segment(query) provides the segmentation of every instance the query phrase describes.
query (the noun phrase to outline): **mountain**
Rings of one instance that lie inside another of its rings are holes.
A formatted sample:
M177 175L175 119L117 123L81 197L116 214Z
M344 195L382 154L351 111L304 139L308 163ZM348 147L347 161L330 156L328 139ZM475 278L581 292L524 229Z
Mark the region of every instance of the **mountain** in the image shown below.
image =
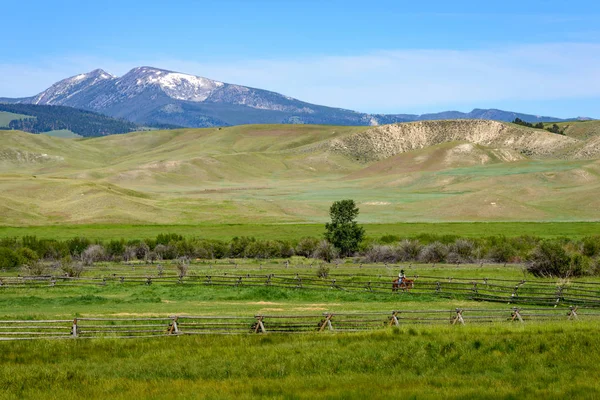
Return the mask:
M275 92L227 83L196 76L150 67L136 67L121 77L114 76L100 69L68 78L56 83L46 90L32 97L17 99L0 98L0 102L45 105L61 105L93 111L128 120L140 124L164 124L191 127L202 127L247 124L284 123L355 125L377 125L424 120L453 119L490 119L502 121L513 121L516 117L528 122L562 121L558 118L539 116L496 110L476 109L468 113L450 111L434 114L369 114L343 109L310 104Z

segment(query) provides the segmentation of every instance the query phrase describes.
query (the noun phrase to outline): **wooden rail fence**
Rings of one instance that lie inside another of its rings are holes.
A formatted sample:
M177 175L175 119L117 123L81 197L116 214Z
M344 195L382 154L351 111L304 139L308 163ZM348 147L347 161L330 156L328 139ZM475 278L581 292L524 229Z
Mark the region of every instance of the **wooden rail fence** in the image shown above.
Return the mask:
M393 292L391 277L362 275L348 276L332 276L328 278L319 278L313 275L289 274L200 275L176 276L141 276L131 275L127 276L114 274L106 277L84 277L78 278L59 276L51 276L33 277L29 276L9 277L0 277L0 288L69 287L94 285L103 286L110 284L125 285L189 285L247 287L262 287L266 286L291 289L310 289L381 293L401 295L413 295L426 294L451 298L464 298L479 301L501 302L513 304L534 305L554 305L559 304L580 305L588 307L600 307L600 283L590 282L570 282L566 283L519 280L521 281L482 278L472 279L458 279L427 276L415 276L414 287L409 290L405 288Z
M191 316L187 315L149 318L79 318L56 320L0 320L0 341L15 340L50 339L105 338L139 338L190 335L223 334L307 333L314 332L351 332L383 329L387 327L412 326L430 324L441 324L462 325L474 323L524 323L528 321L553 321L600 320L600 311L572 306L568 308L531 308L489 309L417 310L396 310L385 313L342 313L328 312L316 315L266 315L244 316Z

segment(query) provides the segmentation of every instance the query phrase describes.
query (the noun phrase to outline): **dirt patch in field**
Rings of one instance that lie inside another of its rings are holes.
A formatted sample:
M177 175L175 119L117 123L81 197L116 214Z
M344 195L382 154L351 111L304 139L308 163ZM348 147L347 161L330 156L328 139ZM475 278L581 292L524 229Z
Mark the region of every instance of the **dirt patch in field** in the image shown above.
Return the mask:
M324 311L328 310L328 308L322 307L295 307L291 309L295 311Z

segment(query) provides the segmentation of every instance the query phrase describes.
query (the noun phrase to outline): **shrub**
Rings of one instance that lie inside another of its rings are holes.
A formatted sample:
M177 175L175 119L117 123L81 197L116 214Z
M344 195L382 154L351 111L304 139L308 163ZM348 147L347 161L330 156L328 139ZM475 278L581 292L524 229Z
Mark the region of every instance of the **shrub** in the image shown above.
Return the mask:
M4 270L8 270L17 268L21 263L21 259L18 254L14 251L8 248L4 247L0 247L0 269Z
M419 254L419 261L427 263L436 263L444 261L448 253L448 249L445 245L439 242L434 242L422 248Z
M69 251L69 253L73 256L80 256L83 251L89 247L91 243L90 243L89 239L80 237L78 237L67 240L67 244Z
M570 261L568 275L575 276L581 276L586 275L593 274L595 268L593 266L592 261L590 258L578 253L575 253L570 256Z
M106 259L106 253L104 247L100 245L96 244L95 245L91 245L87 248L81 253L81 260L84 265L89 266L96 262L102 261Z
M114 259L114 258L122 256L125 250L125 245L124 240L120 239L122 240L112 240L105 245L105 248L107 255Z
M20 247L16 252L17 254L20 258L22 263L25 264L35 261L39 259L39 257L37 253L31 249L27 247Z
M326 240L322 240L318 245L313 254L313 258L321 259L327 262L331 262L332 260L337 258L339 255L338 249Z
M36 260L22 266L22 270L24 274L32 276L41 276L46 274L47 270L47 265L41 260Z
M396 252L398 260L406 262L407 261L417 261L421 250L423 246L421 244L418 240L413 240L405 239L400 242L396 248Z
M301 239L295 249L295 254L309 258L314 252L319 244L319 240L315 238L311 237L306 237Z
M68 277L80 277L84 269L83 263L81 262L70 260L63 260L60 267L61 271Z
M501 243L496 245L491 246L487 254L487 258L494 262L503 263L509 262L512 258L516 256L516 251L510 244L506 242Z
M139 242L135 244L134 243L133 248L135 252L135 257L139 260L146 260L150 250L149 246L144 242Z
M182 278L186 276L188 271L190 261L189 258L185 257L180 257L179 259L178 257L176 264L176 268L178 272L179 277Z
M537 246L530 254L528 262L527 270L534 275L540 277L568 277L571 265L571 258L559 243L550 241L544 241Z
M329 275L330 268L327 266L323 264L321 264L317 270L317 276L320 278L327 278Z
M372 246L365 254L366 261L371 262L395 262L397 261L396 257L396 253L392 247L388 245L376 245L378 244Z
M136 259L136 246L131 245L127 245L124 250L123 253L123 259L127 262L131 261Z
M256 239L253 237L247 237L234 237L230 243L229 256L235 258L246 258L246 250L248 246L252 243L256 242Z
M157 235L156 240L156 245L160 244L164 245L168 245L171 242L175 242L182 241L184 240L183 236L178 234L172 233L167 233L165 234L161 234Z
M464 262L471 262L473 259L473 254L475 246L471 240L463 239L456 239L454 243L447 247L449 252L447 258L449 262Z
M585 237L582 242L583 242L583 247L582 252L584 256L591 257L595 257L600 255L600 236L593 236L591 237Z

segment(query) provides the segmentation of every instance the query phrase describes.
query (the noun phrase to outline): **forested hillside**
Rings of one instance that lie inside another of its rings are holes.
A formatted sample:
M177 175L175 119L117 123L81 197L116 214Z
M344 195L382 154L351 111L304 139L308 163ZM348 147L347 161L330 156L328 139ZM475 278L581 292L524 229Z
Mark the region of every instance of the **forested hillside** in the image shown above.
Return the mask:
M131 122L106 116L95 112L86 111L64 106L56 106L25 104L0 104L0 111L31 116L31 118L15 119L9 122L7 126L0 127L0 129L11 130L20 130L32 133L39 133L60 130L68 130L85 137L90 137L131 132L139 129L138 125Z

